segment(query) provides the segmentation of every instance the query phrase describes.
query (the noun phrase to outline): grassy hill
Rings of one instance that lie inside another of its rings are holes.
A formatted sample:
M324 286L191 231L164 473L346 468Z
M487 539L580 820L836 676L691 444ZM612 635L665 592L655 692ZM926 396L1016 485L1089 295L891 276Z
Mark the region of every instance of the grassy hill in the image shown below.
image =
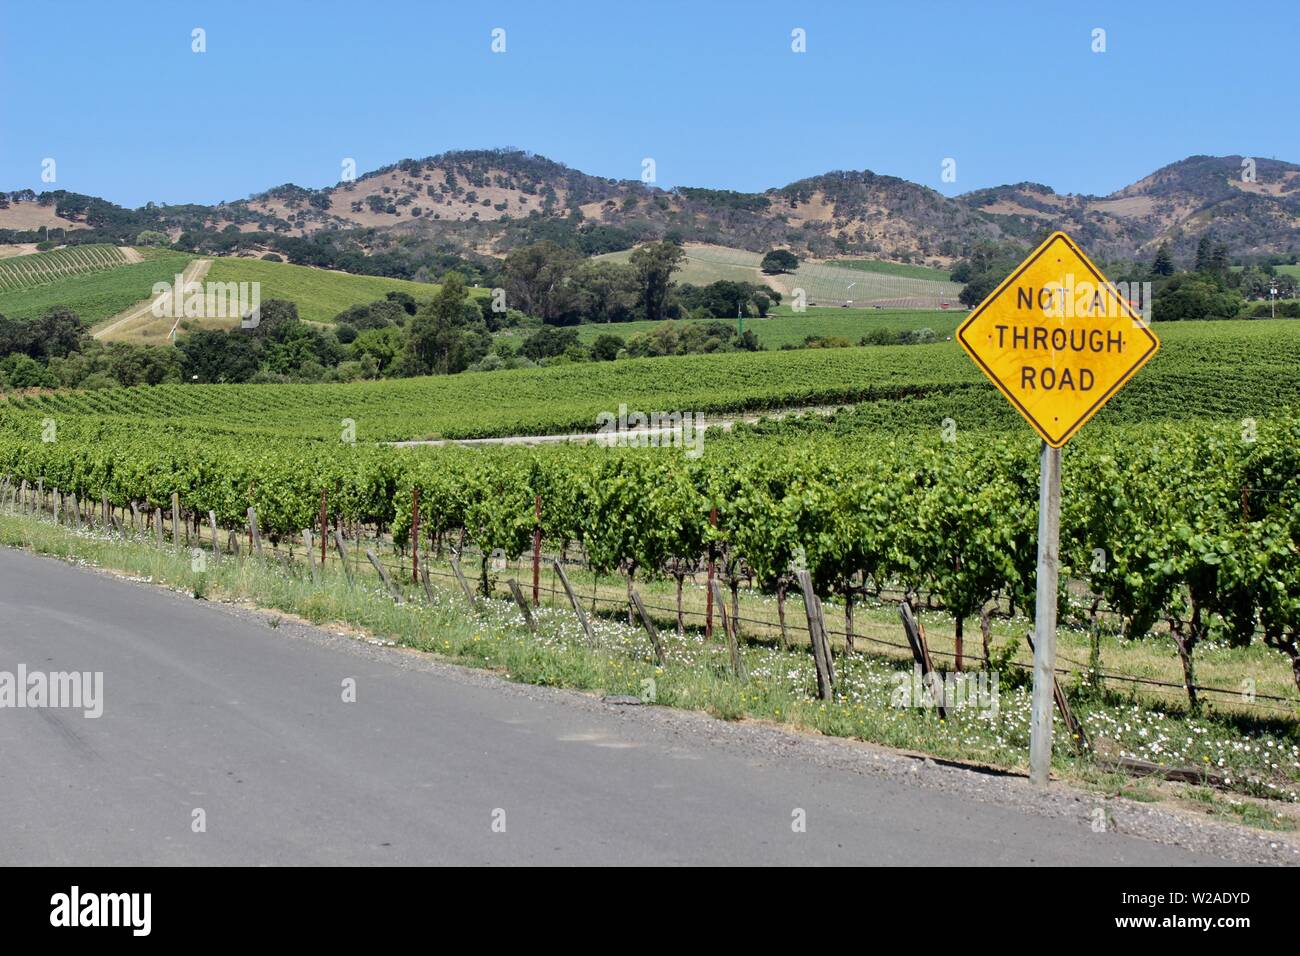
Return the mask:
M743 281L770 286L780 291L787 304L797 287L805 291L809 305L873 305L878 304L896 308L936 308L942 301L956 305L961 285L951 282L945 272L900 264L854 260L852 266L837 262L802 261L795 273L767 276L759 270L762 255L742 249L706 244L686 244L686 260L674 277L677 282L703 285L720 280ZM630 250L595 257L616 262L626 262L631 256Z
M438 290L438 285L381 277L355 275L289 264L238 258L215 258L205 280L215 282L261 282L261 300L286 299L297 303L300 318L309 321L327 323L349 307L382 299L390 291L406 292L417 299L431 298Z

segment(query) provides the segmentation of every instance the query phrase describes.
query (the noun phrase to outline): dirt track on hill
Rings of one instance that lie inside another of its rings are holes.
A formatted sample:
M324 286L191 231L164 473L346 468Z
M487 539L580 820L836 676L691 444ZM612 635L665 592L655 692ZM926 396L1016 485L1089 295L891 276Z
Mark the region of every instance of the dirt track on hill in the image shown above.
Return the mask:
M152 310L156 301L166 305L172 294L170 290L160 296L147 299L109 319L101 328L92 332L92 338L103 341L110 340L110 336L117 336L134 327L135 323L142 318L153 320ZM212 259L195 259L187 266L182 275L182 283L201 282L206 275L212 263Z

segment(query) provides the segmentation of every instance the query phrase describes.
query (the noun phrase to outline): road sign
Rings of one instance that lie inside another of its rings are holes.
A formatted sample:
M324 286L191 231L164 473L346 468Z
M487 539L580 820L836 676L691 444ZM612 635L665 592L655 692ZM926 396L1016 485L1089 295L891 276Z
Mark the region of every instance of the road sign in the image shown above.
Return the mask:
M1051 447L1060 449L1157 351L1160 343L1120 291L1109 282L1067 235L1055 231L973 311L957 330L958 341L999 389Z

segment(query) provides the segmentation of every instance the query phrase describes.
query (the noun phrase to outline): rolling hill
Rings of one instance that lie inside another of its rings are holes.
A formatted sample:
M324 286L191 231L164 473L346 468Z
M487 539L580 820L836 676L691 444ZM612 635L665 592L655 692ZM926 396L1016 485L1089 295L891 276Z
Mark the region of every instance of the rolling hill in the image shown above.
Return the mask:
M870 171L834 171L756 193L684 187L667 190L638 181L596 177L521 150L471 150L406 160L320 190L285 184L249 198L214 206L186 205L124 210L105 200L61 191L37 195L29 190L0 195L0 242L32 242L47 228L91 228L129 243L140 228L161 228L177 239L184 233L251 234L272 239L347 234L372 255L400 242L425 240L463 255L499 256L518 245L548 237L571 243L588 254L626 249L640 241L665 237L756 252L783 246L815 259L853 257L941 267L964 255L978 239L1005 240L1028 246L1045 231L1064 228L1100 259L1148 255L1161 241L1171 241L1176 256L1186 258L1205 232L1228 243L1234 255L1300 253L1300 165L1257 158L1250 178L1240 156L1195 156L1170 164L1108 196L1058 194L1041 183L1018 183L947 197L926 186Z

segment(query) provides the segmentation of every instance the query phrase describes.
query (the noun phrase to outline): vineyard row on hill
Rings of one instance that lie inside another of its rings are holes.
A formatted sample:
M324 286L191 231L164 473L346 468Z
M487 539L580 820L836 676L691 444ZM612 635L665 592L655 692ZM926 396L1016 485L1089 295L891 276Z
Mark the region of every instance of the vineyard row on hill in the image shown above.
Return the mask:
M1029 439L946 442L938 440L803 441L756 455L687 457L673 450L583 447L401 450L377 446L191 437L166 424L148 431L103 421L71 419L54 433L37 416L0 412L0 474L122 507L135 500L166 508L175 492L186 509L202 516L213 510L221 526L239 529L253 506L265 533L283 538L315 525L323 489L335 520L390 529L399 543L410 537L412 490L419 488L422 536L463 532L481 550L516 557L530 546L540 497L542 534L553 542L580 542L595 571L682 577L713 553L729 578L752 574L762 588L782 588L792 567L806 567L823 595L855 588L861 581L934 592L958 622L985 613L998 596L1031 607L1036 555L1037 455ZM1064 455L1062 535L1063 578L1080 580L1121 616L1131 637L1165 624L1180 651L1193 704L1192 651L1213 634L1245 643L1260 629L1266 642L1289 655L1300 681L1300 418L1291 417L1242 428L1236 424L1094 430L1073 442Z
M358 441L481 437L594 429L597 415L626 403L632 410L730 413L848 402L872 403L894 429L935 428L947 416L965 430L1003 423L1006 404L954 342L922 346L889 346L637 359L518 370L331 385L168 385L12 397L10 406L43 414L99 415L189 425L216 433L338 439L341 419L353 420ZM1259 417L1283 404L1300 405L1300 338L1295 321L1179 323L1160 328L1163 350L1101 414L1099 422L1115 424L1201 417ZM898 401L928 399L929 408L894 407Z

